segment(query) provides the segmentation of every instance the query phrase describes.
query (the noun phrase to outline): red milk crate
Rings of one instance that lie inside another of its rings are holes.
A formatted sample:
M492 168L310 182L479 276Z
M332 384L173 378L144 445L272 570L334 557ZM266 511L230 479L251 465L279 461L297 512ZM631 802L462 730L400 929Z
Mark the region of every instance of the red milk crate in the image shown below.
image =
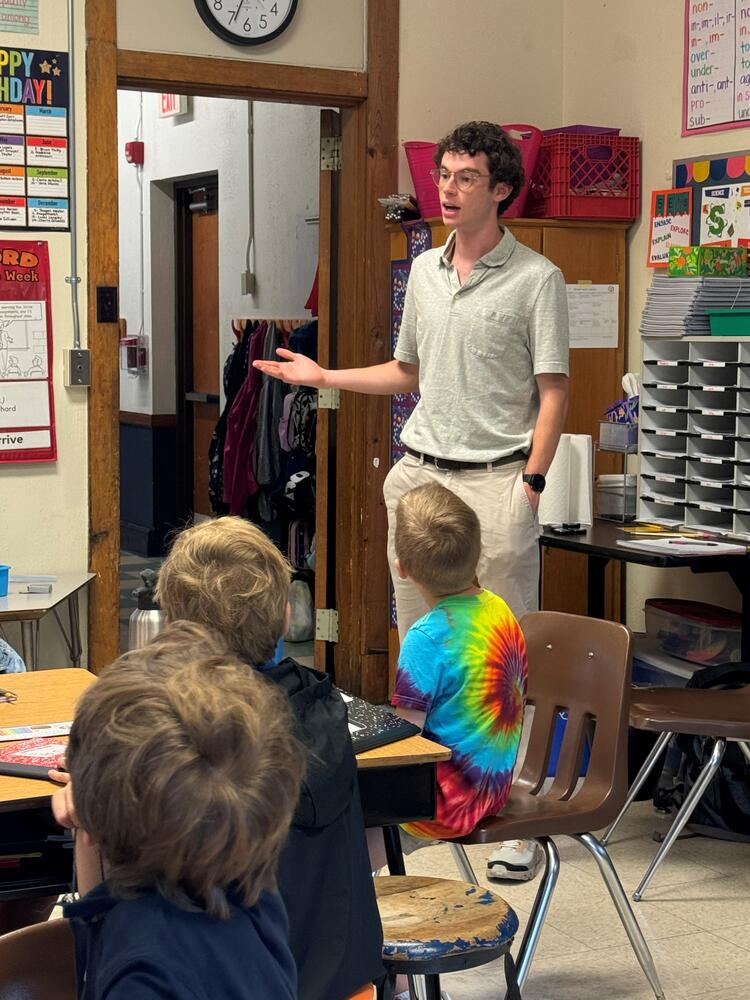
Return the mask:
M528 217L587 219L634 220L640 215L640 142L639 138L604 135L557 134L543 137L526 203L524 215Z

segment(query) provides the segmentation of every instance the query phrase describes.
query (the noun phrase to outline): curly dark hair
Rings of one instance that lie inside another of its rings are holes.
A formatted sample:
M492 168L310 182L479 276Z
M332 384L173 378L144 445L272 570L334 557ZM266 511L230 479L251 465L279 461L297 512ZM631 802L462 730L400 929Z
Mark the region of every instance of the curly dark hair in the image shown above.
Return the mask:
M434 157L435 165L440 167L443 156L446 152L475 156L483 151L487 156L490 174L489 187L503 183L510 185L511 190L508 196L498 204L498 217L514 201L524 182L524 173L520 150L499 125L484 121L473 121L458 126L439 142Z

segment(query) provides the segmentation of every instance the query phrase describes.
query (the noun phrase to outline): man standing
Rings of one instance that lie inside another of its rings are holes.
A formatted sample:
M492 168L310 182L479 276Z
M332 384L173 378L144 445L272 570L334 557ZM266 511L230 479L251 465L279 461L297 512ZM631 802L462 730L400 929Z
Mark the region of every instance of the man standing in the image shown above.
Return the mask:
M473 121L455 129L439 143L432 175L439 189L443 221L455 229L444 247L423 252L412 264L397 347L393 361L360 369L327 371L307 357L281 349L282 362L256 361L254 366L289 383L378 394L420 392L421 397L401 435L408 454L392 468L383 487L389 519L389 560L394 584L400 637L427 610L415 587L395 573L393 543L396 504L404 492L432 479L441 482L476 510L481 523L483 548L478 570L479 583L502 597L517 617L537 608L539 571L537 507L565 420L568 391L568 323L565 284L561 272L547 259L518 243L510 231L498 225L498 215L515 199L524 177L519 150L498 125Z
M455 129L438 144L432 176L439 189L443 222L455 229L445 246L424 252L412 264L394 360L365 368L335 371L323 369L310 359L283 349L277 352L284 362L255 361L256 368L290 383L379 394L419 392L421 397L400 436L407 453L390 471L383 486L389 525L388 549L400 637L428 610L411 580L403 579L395 568L395 511L402 494L430 480L443 483L477 512L482 530L482 550L477 573L479 584L503 598L517 618L538 607L539 560L537 507L565 420L568 395L568 321L565 282L560 270L544 257L518 243L510 231L498 224L498 216L513 202L524 180L520 151L498 125L473 121ZM515 842L496 850L488 862L489 876L531 879L539 861L532 846Z

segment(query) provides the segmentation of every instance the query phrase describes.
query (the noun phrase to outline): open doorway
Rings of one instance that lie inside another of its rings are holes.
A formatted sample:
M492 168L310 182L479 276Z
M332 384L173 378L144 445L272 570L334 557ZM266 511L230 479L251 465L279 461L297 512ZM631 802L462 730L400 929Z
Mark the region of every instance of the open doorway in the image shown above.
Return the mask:
M185 102L182 116L162 118L162 94L121 91L118 98L120 164L119 191L121 334L134 343L135 354L121 351L120 394L121 510L120 647L127 645L127 620L137 604L133 592L144 570L157 570L175 529L217 513L238 513L258 523L292 562L298 577L314 592L310 558L315 549L315 490L300 491L287 502L286 484L301 468L315 474L315 457L283 454L277 446L275 474L255 490L256 469L252 444L239 475L248 493L227 494L215 467L223 461L224 437L217 441L216 428L237 387L228 376L238 352L247 350L252 336L274 323L281 343L312 322L310 294L319 259L320 111L315 107L195 96ZM129 141L142 142L142 164L127 162L122 152ZM312 634L294 655L310 657ZM314 507L297 511L303 491ZM266 433L280 445L278 423Z
M88 422L90 569L97 574L89 595L89 661L96 672L115 657L118 645L120 497L118 347L111 325L97 310L97 288L119 284L118 214L114 197L120 171L117 156L117 87L138 91L198 94L341 108L340 208L336 234L342 250L338 263L339 287L336 302L338 327L348 335L339 337L336 364L346 369L388 360L389 297L387 276L389 241L378 199L396 190L398 139L399 0L387 0L367 6L363 69L334 69L284 62L261 61L235 53L206 57L118 46L118 0L85 0L87 53L86 101L89 136L87 147L87 325L92 367L98 373L89 393ZM338 642L334 647L336 679L344 688L376 702L386 697L388 611L387 568L382 485L389 463L389 406L385 397L343 398L338 416L339 451L352 460L338 462L332 488L336 497L336 607L339 611Z

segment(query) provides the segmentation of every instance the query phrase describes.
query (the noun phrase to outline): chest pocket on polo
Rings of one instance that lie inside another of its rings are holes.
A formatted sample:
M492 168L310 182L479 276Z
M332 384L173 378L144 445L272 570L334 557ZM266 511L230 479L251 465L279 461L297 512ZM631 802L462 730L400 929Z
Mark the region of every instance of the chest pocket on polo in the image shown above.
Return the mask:
M526 320L518 314L485 310L473 310L470 316L466 341L468 349L475 357L485 359L497 359L506 358L511 354L515 355L521 345L526 346Z

